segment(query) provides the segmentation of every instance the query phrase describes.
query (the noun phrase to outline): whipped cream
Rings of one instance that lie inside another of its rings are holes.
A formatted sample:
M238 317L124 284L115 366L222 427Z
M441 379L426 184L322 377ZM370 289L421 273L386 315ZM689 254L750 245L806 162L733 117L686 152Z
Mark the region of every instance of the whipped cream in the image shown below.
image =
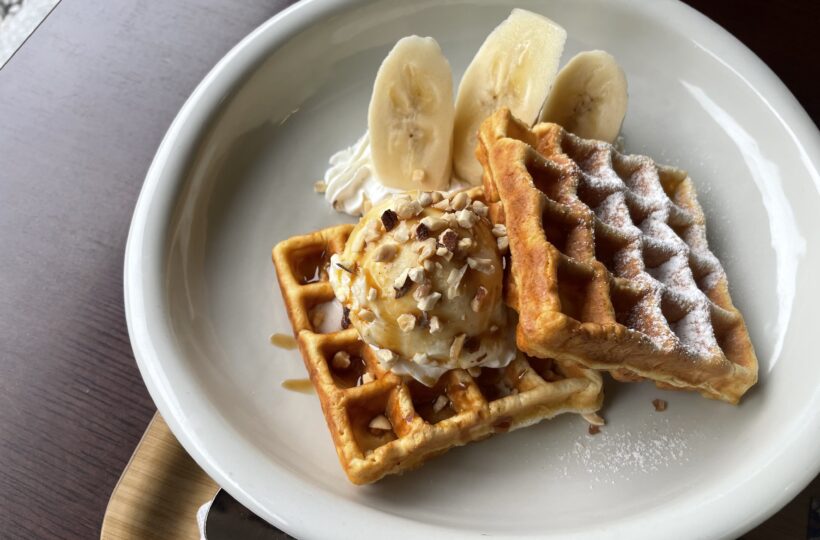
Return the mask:
M374 206L390 196L405 191L387 186L379 179L372 162L369 131L365 131L355 144L332 155L329 161L329 167L324 174L325 190L325 199L338 211L357 217L364 213L366 200ZM447 195L473 186L467 182L452 177Z

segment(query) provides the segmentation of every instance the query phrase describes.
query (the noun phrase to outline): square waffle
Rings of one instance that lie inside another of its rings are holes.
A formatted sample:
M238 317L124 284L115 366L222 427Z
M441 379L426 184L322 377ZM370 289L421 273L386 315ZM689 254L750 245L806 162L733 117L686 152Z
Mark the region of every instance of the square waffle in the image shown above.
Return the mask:
M453 447L532 424L563 412L593 413L602 403L601 378L597 373L572 363L539 359L529 359L522 354L504 369L483 369L477 378L462 370L452 370L444 374L434 387L429 388L413 380L408 381L381 367L372 349L361 340L355 327L322 334L311 320L311 310L321 304L334 301L334 293L328 279L326 267L331 255L342 251L353 226L343 225L284 240L273 249L273 259L288 314L306 367L321 404L340 462L352 483L361 484L374 482L388 474L401 473L421 465L424 461ZM333 360L340 351L350 363L342 366ZM375 417L388 419L389 425L382 420L380 430L372 427Z
M707 245L704 217L691 180L684 171L655 164L649 157L621 154L608 143L582 139L551 123L540 124L530 129L503 108L485 121L480 130L477 155L484 168L484 184L493 222L506 225L512 259L508 302L519 314L517 341L519 348L531 356L574 361L589 368L608 370L619 380L652 379L661 387L697 390L705 396L735 403L757 381L757 360L742 316L732 303L724 270Z

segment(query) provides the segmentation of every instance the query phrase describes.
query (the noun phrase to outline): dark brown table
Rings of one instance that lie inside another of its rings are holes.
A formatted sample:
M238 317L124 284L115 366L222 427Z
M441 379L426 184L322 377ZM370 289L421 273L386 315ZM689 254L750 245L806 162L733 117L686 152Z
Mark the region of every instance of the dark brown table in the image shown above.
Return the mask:
M131 214L149 164L162 136L185 99L216 61L247 33L292 2L285 0L197 0L145 1L73 0L61 3L0 72L0 538L96 538L109 494L154 411L133 359L123 313L122 274L123 253ZM767 0L689 0L691 4L717 21L757 53L784 81L817 124L820 112L816 59L820 56L820 2L815 0L771 2ZM820 483L816 479L803 496L746 538L805 538L808 494L820 495Z

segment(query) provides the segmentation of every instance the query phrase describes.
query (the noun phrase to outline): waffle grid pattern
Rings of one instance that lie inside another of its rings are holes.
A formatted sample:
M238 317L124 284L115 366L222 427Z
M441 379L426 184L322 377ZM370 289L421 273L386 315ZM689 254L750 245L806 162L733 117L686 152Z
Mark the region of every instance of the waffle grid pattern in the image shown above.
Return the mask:
M323 266L333 254L341 251L353 226L344 225L284 240L273 249L273 259L288 312L309 376L316 390L341 463L350 480L357 484L371 483L388 474L404 472L420 465L427 459L456 446L529 425L564 412L590 413L598 410L602 402L601 377L596 373L571 363L526 358L522 355L504 369L485 369L475 378L462 370L453 370L445 374L432 389L411 380L407 382L381 367L372 349L363 342L354 328L324 334L314 331L309 312L317 305L334 300L334 295ZM348 353L353 361L344 369L334 368L332 359L339 350ZM383 414L390 422L392 430L374 430L369 427L371 419ZM434 405L442 394L448 399L445 407Z
M573 360L592 368L609 370L620 380L654 379L662 387L697 389L706 396L734 402L757 380L757 362L742 316L732 304L725 272L707 244L704 216L690 178L681 170L656 165L649 157L619 154L610 144L582 139L553 124L541 124L530 130L502 109L482 125L478 155L485 169L484 183L491 205L491 218L507 226L512 256L512 291L527 289L526 298L513 294L508 300L519 313L518 346L530 355Z

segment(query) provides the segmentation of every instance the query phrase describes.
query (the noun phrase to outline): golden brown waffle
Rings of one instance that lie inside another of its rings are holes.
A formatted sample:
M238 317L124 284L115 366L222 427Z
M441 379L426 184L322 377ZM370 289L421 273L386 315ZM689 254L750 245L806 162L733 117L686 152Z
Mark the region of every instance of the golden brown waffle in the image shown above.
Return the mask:
M353 226L343 225L284 240L273 249L273 258L281 289L306 368L317 393L341 463L350 480L357 485L375 482L387 474L400 473L421 465L424 461L453 447L532 424L563 412L589 413L598 410L602 402L601 379L597 373L574 364L537 359L527 360L523 354L504 369L483 369L476 379L463 370L454 370L445 374L432 389L412 380L408 382L381 367L371 348L361 341L355 327L322 335L310 321L311 308L334 299L334 293L327 279L326 265L332 254L340 252ZM350 365L344 368L334 367L333 357L341 350L350 356ZM380 414L388 418L390 429L378 430L368 427Z
M620 380L653 379L659 386L699 390L703 395L735 403L757 381L757 360L742 316L732 304L724 271L707 244L704 217L691 180L683 170L656 165L649 157L619 154L610 144L578 138L555 124L541 124L529 129L503 108L485 121L480 132L477 154L484 168L484 183L494 223L505 223L511 249L511 286L508 301L519 313L517 344L526 354L578 362L587 367L609 370ZM527 290L527 295L515 295L516 290Z

